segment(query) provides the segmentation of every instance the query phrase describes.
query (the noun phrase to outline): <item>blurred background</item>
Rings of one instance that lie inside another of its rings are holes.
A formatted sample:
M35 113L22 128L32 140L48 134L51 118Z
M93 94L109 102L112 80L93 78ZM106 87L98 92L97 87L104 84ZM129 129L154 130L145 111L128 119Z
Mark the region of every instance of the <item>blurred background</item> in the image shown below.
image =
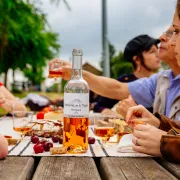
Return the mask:
M83 63L83 68L95 74L99 75L103 75L103 45L102 11L106 12L107 33L106 41L109 47L108 56L110 68L110 77L115 78L123 74L132 72L131 64L125 61L123 55L123 51L126 44L129 40L140 34L147 34L157 38L164 32L171 23L175 7L175 0L153 0L149 1L139 0L107 0L106 9L103 9L103 0L0 0L0 81L17 96L21 98L27 96L29 92L42 93L52 99L62 96L64 81L59 84L54 84L47 78L48 74L48 61L53 58L56 57L71 61L72 48L81 48L84 54ZM167 68L165 65L161 68Z

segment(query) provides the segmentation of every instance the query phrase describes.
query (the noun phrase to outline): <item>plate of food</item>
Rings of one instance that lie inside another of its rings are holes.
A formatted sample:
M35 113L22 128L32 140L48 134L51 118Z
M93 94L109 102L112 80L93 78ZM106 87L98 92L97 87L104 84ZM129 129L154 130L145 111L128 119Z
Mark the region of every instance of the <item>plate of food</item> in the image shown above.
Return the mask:
M36 118L40 120L41 119L48 119L53 120L57 121L55 120L62 122L63 120L63 116L64 116L63 112L63 108L59 108L55 110L54 111L51 107L47 107L45 108L41 111L36 114Z
M35 135L41 137L51 137L55 135L59 135L62 136L63 134L63 126L62 122L58 121L59 120L44 119L42 120L34 120L30 123L31 129L31 131L27 132L26 136L27 135L30 136Z

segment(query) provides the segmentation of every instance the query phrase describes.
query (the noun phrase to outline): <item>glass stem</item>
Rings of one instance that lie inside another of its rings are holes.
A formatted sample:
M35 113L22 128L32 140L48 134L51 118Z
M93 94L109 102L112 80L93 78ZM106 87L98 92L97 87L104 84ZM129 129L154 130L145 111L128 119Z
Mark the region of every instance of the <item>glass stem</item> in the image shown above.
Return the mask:
M21 141L24 139L25 135L24 133L21 133Z
M102 145L105 145L106 147L107 138L106 137L102 137Z

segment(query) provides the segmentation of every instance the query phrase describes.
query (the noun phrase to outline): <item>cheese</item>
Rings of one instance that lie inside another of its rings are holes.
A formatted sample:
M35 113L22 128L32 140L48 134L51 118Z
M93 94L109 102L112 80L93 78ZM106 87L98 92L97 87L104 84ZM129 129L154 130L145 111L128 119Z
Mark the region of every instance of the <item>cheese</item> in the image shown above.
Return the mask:
M57 120L63 121L63 113L61 112L49 112L44 114L44 119Z

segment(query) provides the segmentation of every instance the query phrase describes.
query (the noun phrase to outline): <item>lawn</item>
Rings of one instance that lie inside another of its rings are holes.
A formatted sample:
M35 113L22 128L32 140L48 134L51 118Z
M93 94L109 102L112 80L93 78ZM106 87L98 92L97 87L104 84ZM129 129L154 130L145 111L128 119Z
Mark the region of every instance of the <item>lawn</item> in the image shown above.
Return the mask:
M25 97L29 94L27 93L34 93L48 97L51 101L52 100L58 99L63 97L63 93L51 92L24 92L20 93L13 93L14 96L20 98L20 99ZM7 113L4 109L0 108L0 117L6 114Z
M29 93L35 93L40 95L45 96L52 100L62 98L63 97L63 93L51 92L41 92L37 91L37 92L27 92L17 93L13 93L15 97L17 97L21 99L22 98L27 96L28 94Z

